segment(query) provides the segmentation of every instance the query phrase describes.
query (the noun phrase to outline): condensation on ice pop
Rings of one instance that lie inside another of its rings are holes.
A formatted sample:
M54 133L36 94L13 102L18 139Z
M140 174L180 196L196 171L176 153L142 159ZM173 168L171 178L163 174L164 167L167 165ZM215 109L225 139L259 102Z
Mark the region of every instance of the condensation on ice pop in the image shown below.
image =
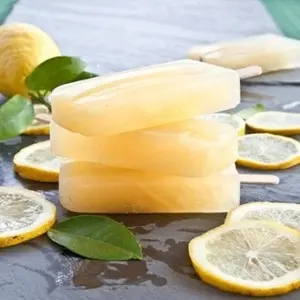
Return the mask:
M82 162L69 162L71 163L62 164L60 172L59 191L61 204L67 209L71 211L85 213L189 213L212 212L226 212L237 207L240 200L240 184L238 174L234 164L221 172L209 176L196 178L192 177L182 177L150 173L113 168L105 168L96 163Z
M181 176L200 176L207 175L222 170L235 162L237 158L238 144L238 140L236 130L231 126L213 121L195 117L195 118L180 122L154 128L111 136L99 137L88 137L67 130L52 122L50 127L51 135L51 145L53 153L58 156L80 161L91 161L98 162L105 165L159 173L171 174Z
M191 60L184 60L165 64L141 68L112 75L103 76L59 87L50 96L52 107L52 117L55 122L69 130L91 136L110 135L134 131L180 121L194 117L198 115L234 108L240 101L240 84L237 72L224 68Z
M292 69L300 66L300 41L285 37L273 34L263 34L230 41L206 45L200 45L192 48L189 53L189 58L232 69L238 69L247 67L251 65L256 65L261 67L264 73L285 69Z

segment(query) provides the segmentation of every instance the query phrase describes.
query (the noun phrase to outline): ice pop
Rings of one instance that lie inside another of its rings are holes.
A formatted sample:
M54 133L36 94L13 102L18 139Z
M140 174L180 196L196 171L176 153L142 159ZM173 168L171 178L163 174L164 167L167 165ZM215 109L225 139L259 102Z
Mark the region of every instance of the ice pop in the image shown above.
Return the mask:
M265 34L263 35L258 35L221 43L217 43L209 45L200 45L192 48L189 53L189 58L232 69L240 69L252 65L256 65L261 67L264 73L285 69L292 69L300 66L300 41L285 37L273 34Z
M192 177L182 177L150 173L145 173L131 170L112 168L105 168L96 163L86 162L71 162L62 165L60 172L59 189L61 204L67 209L71 211L85 213L171 213L216 212L226 212L238 206L240 199L240 184L238 174L234 164L221 172L209 176L196 178Z
M204 63L200 63L192 60L183 60L119 73L114 75L103 76L59 87L49 96L52 104L52 117L55 122L66 129L88 136L111 135L134 131L189 119L198 115L233 108L240 102L240 86L239 77L236 71Z
M238 141L236 131L232 126L221 124L215 121L198 118L194 118L189 120L154 128L111 136L101 137L88 137L67 130L52 122L51 125L51 144L52 150L55 155L73 160L98 162L104 165L153 172L171 174L181 176L200 176L207 175L222 170L235 162L237 158Z

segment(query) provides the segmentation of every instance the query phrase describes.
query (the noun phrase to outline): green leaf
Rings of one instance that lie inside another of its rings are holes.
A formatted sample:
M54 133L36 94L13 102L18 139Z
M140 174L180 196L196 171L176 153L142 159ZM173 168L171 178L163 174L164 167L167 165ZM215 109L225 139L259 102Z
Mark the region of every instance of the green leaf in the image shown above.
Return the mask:
M77 77L76 78L74 81L74 82L77 81L88 79L100 76L98 75L97 74L85 71L83 72Z
M250 108L244 109L234 114L246 120L257 113L262 112L266 110L264 106L265 105L260 104L256 104L255 106Z
M34 69L31 74L29 74L25 81L27 88L31 91L43 91L47 92L52 90L61 85L72 82L84 71L86 65L80 58L67 56L58 56L45 61Z
M33 106L30 100L20 95L16 95L10 99L5 102L0 108L0 141L8 139L16 136L24 132L27 127L31 124L34 118L34 111Z
M90 259L105 260L111 261L135 259L142 259L141 247L132 232L123 225L111 219L105 217L89 215L82 215L80 216L72 217L59 223L52 229L48 233L49 238L56 243L67 248L68 249L77 254Z
M300 39L300 0L261 0L266 9L270 14L272 18L284 35L288 36L288 37L296 39Z

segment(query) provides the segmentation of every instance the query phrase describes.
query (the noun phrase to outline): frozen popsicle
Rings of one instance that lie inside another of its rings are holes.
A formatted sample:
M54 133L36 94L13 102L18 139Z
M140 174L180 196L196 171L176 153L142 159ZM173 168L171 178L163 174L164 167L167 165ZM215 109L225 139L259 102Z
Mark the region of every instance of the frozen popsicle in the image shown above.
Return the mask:
M104 165L153 172L171 174L181 176L200 176L207 175L222 170L235 162L237 158L238 141L236 131L232 126L221 124L215 121L198 118L194 118L189 120L154 128L111 136L99 137L90 137L81 135L67 130L53 122L51 124L51 144L52 150L55 155L73 160L98 162Z
M240 102L240 86L239 77L236 71L204 63L200 63L192 60L184 60L165 64L141 68L112 75L103 76L59 87L51 94L52 112L52 117L55 122L66 129L88 136L110 135L134 131L189 119L198 115L233 108Z
M192 48L189 53L189 58L232 69L238 69L253 65L261 66L263 73L285 69L290 69L300 67L300 41L285 37L273 34L265 34L263 35L258 35L221 43L217 43L209 45L200 45Z
M240 199L240 186L239 177L234 164L222 171L208 176L196 178L194 177L182 177L150 173L146 173L115 168L106 168L96 163L86 162L71 162L62 165L60 170L59 191L61 204L67 209L71 211L85 213L188 213L211 212L226 212L238 206Z

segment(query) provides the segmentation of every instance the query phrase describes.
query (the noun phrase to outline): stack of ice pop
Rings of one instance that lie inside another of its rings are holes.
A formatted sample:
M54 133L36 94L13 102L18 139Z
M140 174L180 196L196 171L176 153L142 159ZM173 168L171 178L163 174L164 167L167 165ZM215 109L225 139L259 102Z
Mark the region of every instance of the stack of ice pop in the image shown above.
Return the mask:
M240 101L240 80L237 71L188 59L174 62L142 68L73 83L57 88L51 95L52 110L51 139L52 149L55 155L68 159L61 167L59 184L61 204L70 211L90 213L171 213L194 212L225 212L239 205L240 197L240 185L239 178L235 165L237 154L237 133L231 126L203 119L198 116L235 107Z

